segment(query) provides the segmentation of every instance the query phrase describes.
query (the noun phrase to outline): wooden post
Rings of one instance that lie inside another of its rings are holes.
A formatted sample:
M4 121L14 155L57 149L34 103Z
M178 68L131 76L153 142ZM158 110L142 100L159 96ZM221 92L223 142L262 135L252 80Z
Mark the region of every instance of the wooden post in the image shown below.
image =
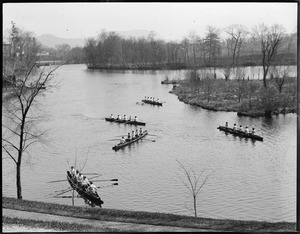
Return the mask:
M72 197L72 206L74 206L74 190L73 188Z

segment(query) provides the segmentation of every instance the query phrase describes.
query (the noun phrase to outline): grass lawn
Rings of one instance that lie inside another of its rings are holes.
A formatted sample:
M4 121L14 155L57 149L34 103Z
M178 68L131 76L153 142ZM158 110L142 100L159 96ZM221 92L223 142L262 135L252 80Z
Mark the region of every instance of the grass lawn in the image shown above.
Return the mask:
M220 219L198 218L187 216L162 213L140 212L100 208L80 207L40 202L24 200L19 200L14 198L4 197L2 199L2 207L4 208L28 211L43 213L60 215L64 216L100 220L122 222L136 223L154 225L170 226L179 227L195 228L211 230L242 232L270 232L274 231L287 232L291 232L296 231L296 223L288 222L279 222L273 223L269 222L249 221L234 220L224 219L225 220ZM63 224L57 223L48 224L43 223L38 227L46 227L53 228L62 227ZM63 230L73 230L68 226ZM7 218L5 222L12 222ZM31 223L30 219L27 223ZM78 229L85 227L78 227Z

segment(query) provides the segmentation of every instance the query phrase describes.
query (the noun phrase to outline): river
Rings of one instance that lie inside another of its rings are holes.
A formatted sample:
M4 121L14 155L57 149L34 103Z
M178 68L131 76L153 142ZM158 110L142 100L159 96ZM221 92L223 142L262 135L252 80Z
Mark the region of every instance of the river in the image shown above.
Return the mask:
M98 186L104 186L98 191L104 203L103 208L170 213L193 216L191 195L185 184L187 179L178 161L198 175L204 170L203 176L210 175L198 195L198 217L267 221L274 222L281 221L296 222L296 114L279 115L270 119L262 118L239 117L235 112L214 112L180 102L175 95L169 93L173 85L161 85L166 73L162 71L131 71L121 72L88 71L85 65L65 65L56 70L54 78L59 87L39 97L39 102L44 103L41 107L48 119L39 124L40 130L48 130L46 144L38 143L29 148L29 154L23 162L22 177L23 199L72 205L71 198L53 198L54 191L68 187L68 182L46 183L55 180L62 180L66 178L66 172L72 164L85 172L98 172L102 174L101 180L118 178L120 185L110 186L112 182L94 182ZM113 141L135 129L134 126L107 122L103 119L111 114L138 116L139 120L147 123L143 127L151 134L144 139L116 152L112 148L118 141ZM227 135L216 128L227 121L231 127L234 123L248 127L256 126L257 134L265 137L263 142ZM16 197L15 175L14 162L5 158L2 165L2 183L3 195ZM146 95L161 99L164 103L162 107L139 103ZM75 199L75 205L84 206L83 199Z

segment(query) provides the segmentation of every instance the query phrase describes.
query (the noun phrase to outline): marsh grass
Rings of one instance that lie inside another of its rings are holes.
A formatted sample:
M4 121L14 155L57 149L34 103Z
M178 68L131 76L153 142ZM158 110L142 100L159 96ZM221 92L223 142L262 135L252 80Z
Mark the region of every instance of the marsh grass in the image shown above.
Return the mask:
M157 225L203 229L225 231L238 231L249 232L258 231L262 232L281 231L296 231L296 224L291 222L280 222L274 223L268 222L248 221L220 219L198 218L187 216L162 213L156 213L136 211L131 211L110 209L100 208L80 207L40 202L24 200L19 200L14 198L4 197L2 199L2 207L4 208L28 211L58 215L71 217L110 221L135 223L142 224Z

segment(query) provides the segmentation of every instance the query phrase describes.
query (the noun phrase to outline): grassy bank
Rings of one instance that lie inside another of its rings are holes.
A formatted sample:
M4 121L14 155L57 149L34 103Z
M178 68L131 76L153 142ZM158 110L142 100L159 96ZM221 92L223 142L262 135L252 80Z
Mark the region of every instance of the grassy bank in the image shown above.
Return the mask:
M73 223L60 222L52 221L40 221L28 219L22 219L16 218L4 217L2 218L2 222L3 224L12 225L17 225L27 227L31 227L35 229L40 229L38 228L45 229L49 230L47 229L62 231L66 231L71 232L69 231L78 232L117 232L121 231L116 228L114 228L104 227L99 230L99 228L96 228L90 225L88 225Z
M207 218L197 218L186 216L161 213L142 212L138 212L122 210L115 210L102 208L76 207L64 205L23 200L18 200L14 198L2 197L2 207L4 208L28 211L51 214L80 218L85 218L89 219L122 222L136 223L154 225L182 227L195 228L213 230L242 232L253 232L258 231L262 232L283 231L281 232L290 231L296 231L296 224L289 222L279 222L275 223L267 222L251 221L211 219Z
M232 80L226 81L223 79L205 79L199 82L193 82L189 80L185 80L174 87L170 93L177 95L179 100L189 104L201 107L205 109L216 111L231 111L236 112L240 116L247 116L254 117L269 116L290 113L296 113L297 103L297 82L296 78L286 78L280 92L275 81L269 81L268 88L264 88L262 80Z

